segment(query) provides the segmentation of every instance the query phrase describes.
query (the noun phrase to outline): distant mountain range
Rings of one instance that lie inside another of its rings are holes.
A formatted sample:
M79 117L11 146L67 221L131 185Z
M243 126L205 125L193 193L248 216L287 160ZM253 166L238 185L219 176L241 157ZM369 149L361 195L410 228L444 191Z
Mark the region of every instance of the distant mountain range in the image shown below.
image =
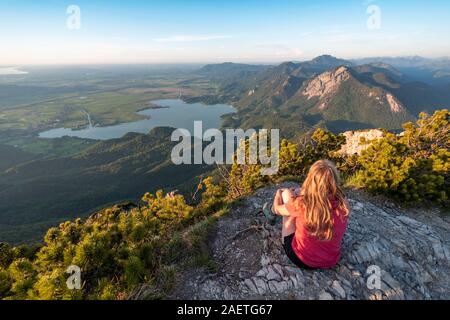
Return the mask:
M394 66L403 73L407 74L410 81L421 81L433 85L448 85L450 82L450 58L448 57L437 59L431 59L418 56L414 56L410 57L388 57L366 58L353 61L358 64L366 64L383 62L390 65Z
M424 81L420 76L416 79L417 74L424 71L444 74L450 66L450 60L431 60L417 57L380 60L376 58L358 61L349 61L325 55L309 61L296 63L288 62L273 67L236 64L229 63L205 66L198 72L219 84L220 90L216 98L223 101L232 102L238 110L238 114L225 117L225 126L281 128L284 134L289 137L297 135L319 125L336 132L357 129L379 127L398 130L403 122L414 119L421 111L431 112L450 106L450 77L447 83L444 76L440 80ZM394 62L408 69L407 73L385 61ZM436 68L440 63L442 68Z

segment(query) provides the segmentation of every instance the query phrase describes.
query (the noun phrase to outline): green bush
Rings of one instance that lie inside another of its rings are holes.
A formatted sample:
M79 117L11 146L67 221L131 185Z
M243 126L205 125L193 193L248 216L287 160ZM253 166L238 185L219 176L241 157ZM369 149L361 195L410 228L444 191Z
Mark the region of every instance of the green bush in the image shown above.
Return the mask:
M386 194L407 202L431 201L443 204L448 201L450 182L449 178L450 162L450 143L449 120L450 113L446 110L436 111L432 117L422 113L416 124L408 123L404 125L404 132L400 135L387 133L385 137L374 142L369 147L358 159L360 168L356 174L356 180L369 191Z
M154 297L163 297L170 286L165 282L158 281L161 275L168 279L175 274L171 264L184 259L191 259L198 249L192 246L190 237L183 238L178 235L188 226L203 221L224 203L223 197L225 193L222 187L213 184L211 179L207 178L202 183L202 198L199 205L195 208L187 204L183 196L170 194L166 196L162 191L144 195L143 200L147 205L126 211L117 206L100 211L84 222L79 219L62 223L56 228L49 229L44 239L45 243L38 251L23 246L12 248L5 244L0 244L0 299L124 299L138 286L142 284L154 287ZM66 282L69 275L66 271L69 265L75 265L81 268L82 288L79 290L68 290Z
M278 171L275 175L269 176L264 176L260 174L261 164L233 164L228 178L228 195L230 199L235 199L250 194L257 189L268 184L275 183L287 176L292 177L303 178L307 173L311 165L318 160L323 159L330 159L339 164L343 162L343 158L337 152L345 142L345 137L341 135L335 135L318 128L305 143L300 145L284 139L280 143L280 147L278 163ZM248 153L249 145L248 140L245 146L246 154Z
M0 267L0 297L3 296L7 296L9 293L13 283L13 279L10 276L9 272L8 272Z

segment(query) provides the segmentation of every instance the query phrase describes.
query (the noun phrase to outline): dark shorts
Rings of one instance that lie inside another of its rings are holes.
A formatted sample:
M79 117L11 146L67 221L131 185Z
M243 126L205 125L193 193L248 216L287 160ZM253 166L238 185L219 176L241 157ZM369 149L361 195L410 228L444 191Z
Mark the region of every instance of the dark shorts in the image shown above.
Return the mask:
M293 237L294 239L295 234L291 234L291 235L284 237L284 240L283 247L287 256L290 260L293 263L298 267L302 269L310 270L314 270L317 268L310 267L303 262L296 254L292 247Z

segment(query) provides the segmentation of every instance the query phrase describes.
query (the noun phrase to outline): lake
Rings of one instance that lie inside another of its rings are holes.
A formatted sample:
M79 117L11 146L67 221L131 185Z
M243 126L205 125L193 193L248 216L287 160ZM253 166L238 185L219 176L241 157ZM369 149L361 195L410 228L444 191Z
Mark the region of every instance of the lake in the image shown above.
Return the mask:
M68 128L57 128L46 131L39 134L39 138L58 138L66 136L100 140L105 140L119 138L129 132L142 133L146 134L152 129L156 127L171 127L188 129L193 134L194 121L203 121L203 131L212 128L221 128L221 116L227 114L234 113L236 110L230 105L223 104L207 105L200 103L194 103L190 104L181 100L167 99L150 101L151 103L162 108L156 108L148 109L138 112L138 114L150 117L149 119L109 126L101 127L90 126L84 129L79 130L75 130ZM89 113L87 116L90 119Z

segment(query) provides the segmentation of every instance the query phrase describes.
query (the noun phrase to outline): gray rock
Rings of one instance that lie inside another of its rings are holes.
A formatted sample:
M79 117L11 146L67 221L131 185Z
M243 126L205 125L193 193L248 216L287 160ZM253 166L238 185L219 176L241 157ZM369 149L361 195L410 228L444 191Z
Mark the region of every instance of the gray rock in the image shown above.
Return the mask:
M270 263L270 259L267 255L263 254L261 257L261 258L260 262L263 267L265 267L269 265Z
M258 294L258 290L254 282L250 279L246 279L244 282L247 287L248 288L250 292Z
M271 281L272 280L281 281L282 279L282 278L279 273L275 271L273 267L269 267L268 269L268 273L266 275L267 280Z
M268 289L267 284L262 278L254 278L253 281L254 282L258 292L260 295L264 295Z
M318 298L320 300L334 300L331 294L327 292L324 290L320 292Z
M265 277L267 276L269 272L269 268L268 267L264 267L258 271L256 275L258 277Z
M267 284L269 284L269 290L273 293L282 293L286 292L289 288L289 286L288 282L284 281L279 281L281 282L275 281L271 281Z
M332 288L340 297L340 298L344 299L346 297L346 293L339 282L335 280L332 284Z
M277 273L282 277L284 277L283 267L282 269L281 265L277 264L275 264L273 265L274 271L275 269Z

